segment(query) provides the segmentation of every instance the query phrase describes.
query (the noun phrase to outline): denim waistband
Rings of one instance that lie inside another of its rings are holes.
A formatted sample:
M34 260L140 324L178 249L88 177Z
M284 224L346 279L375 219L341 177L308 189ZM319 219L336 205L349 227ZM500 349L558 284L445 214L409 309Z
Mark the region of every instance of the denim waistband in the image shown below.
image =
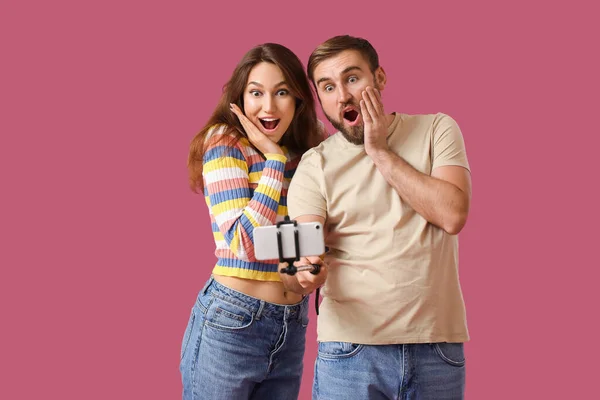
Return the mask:
M260 319L261 315L269 316L275 318L285 317L290 319L299 318L308 313L308 296L305 297L298 303L290 305L284 305L272 303L250 296L230 288L218 282L211 277L200 294L203 295L207 293L212 296L244 308L254 314L256 319Z

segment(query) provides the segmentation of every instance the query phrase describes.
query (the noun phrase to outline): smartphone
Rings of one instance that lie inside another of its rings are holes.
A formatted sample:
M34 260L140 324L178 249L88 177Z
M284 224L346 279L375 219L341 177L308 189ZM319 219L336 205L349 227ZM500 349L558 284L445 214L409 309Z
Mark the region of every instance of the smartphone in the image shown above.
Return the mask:
M283 224L278 228L276 225L257 227L253 230L255 256L257 260L264 260L279 259L278 232L281 232L281 241L283 256L284 259L292 259L296 257L295 234L295 229L298 232L299 256L319 256L325 253L324 237L322 224L315 222L307 222L305 223L299 223L295 226L292 224Z

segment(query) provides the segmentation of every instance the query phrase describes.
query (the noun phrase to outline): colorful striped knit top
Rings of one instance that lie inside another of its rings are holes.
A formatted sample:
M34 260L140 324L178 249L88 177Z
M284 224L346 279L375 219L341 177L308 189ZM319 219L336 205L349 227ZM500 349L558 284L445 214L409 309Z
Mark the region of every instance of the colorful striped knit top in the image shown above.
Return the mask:
M227 133L224 124L212 128L207 135L203 160L204 193L206 202L209 209L216 249L215 254L218 260L213 270L214 274L266 281L280 281L277 260L257 261L254 256L253 227L272 225L284 219L287 214L287 193L290 181L301 158L290 155L282 146L285 155L265 153L264 157L252 147L246 138L241 138L233 147L227 146L229 139L223 140Z

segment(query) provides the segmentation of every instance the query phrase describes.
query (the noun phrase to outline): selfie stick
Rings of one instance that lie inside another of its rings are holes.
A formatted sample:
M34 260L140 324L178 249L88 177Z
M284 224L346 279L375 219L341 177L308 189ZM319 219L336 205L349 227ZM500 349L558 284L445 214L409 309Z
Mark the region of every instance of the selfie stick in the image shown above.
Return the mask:
M280 272L293 276L300 271L311 270L311 274L316 275L320 272L321 265L317 264L314 264L297 267L293 265L294 261L299 261L300 257L299 242L299 235L297 227L297 221L293 220L290 220L289 216L285 216L283 221L277 222L277 236L279 260L280 263L287 263L287 267L282 268ZM294 232L295 258L284 258L283 255L282 234L280 230L281 225L285 225L288 224L294 224ZM319 298L320 288L316 288L315 304L316 314L319 315Z
M313 275L319 274L321 266L317 264L306 265L297 267L293 265L294 262L300 260L299 239L299 235L297 227L297 221L289 219L289 216L285 216L284 221L277 222L277 237L278 245L279 263L287 263L288 266L281 269L279 272L294 276L297 272L309 270ZM286 225L289 224L293 224L295 229L294 230L295 258L283 258L282 232L278 229L283 225Z

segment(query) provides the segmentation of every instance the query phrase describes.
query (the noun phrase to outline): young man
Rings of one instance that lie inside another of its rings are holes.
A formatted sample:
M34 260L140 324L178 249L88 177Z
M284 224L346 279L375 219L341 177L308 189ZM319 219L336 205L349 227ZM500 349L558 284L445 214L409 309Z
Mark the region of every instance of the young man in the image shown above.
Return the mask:
M315 49L308 62L308 75L315 87L324 113L338 132L318 146L305 153L289 189L288 208L290 217L300 222L318 221L324 224L329 252L324 256L330 270L322 292L323 297L318 322L319 355L315 367L313 399L463 399L466 368L462 344L469 339L464 306L458 275L458 234L466 223L471 195L470 171L461 132L454 120L445 114L411 115L384 112L381 93L385 89L387 76L379 63L377 53L368 41L350 36L339 36L330 39Z

